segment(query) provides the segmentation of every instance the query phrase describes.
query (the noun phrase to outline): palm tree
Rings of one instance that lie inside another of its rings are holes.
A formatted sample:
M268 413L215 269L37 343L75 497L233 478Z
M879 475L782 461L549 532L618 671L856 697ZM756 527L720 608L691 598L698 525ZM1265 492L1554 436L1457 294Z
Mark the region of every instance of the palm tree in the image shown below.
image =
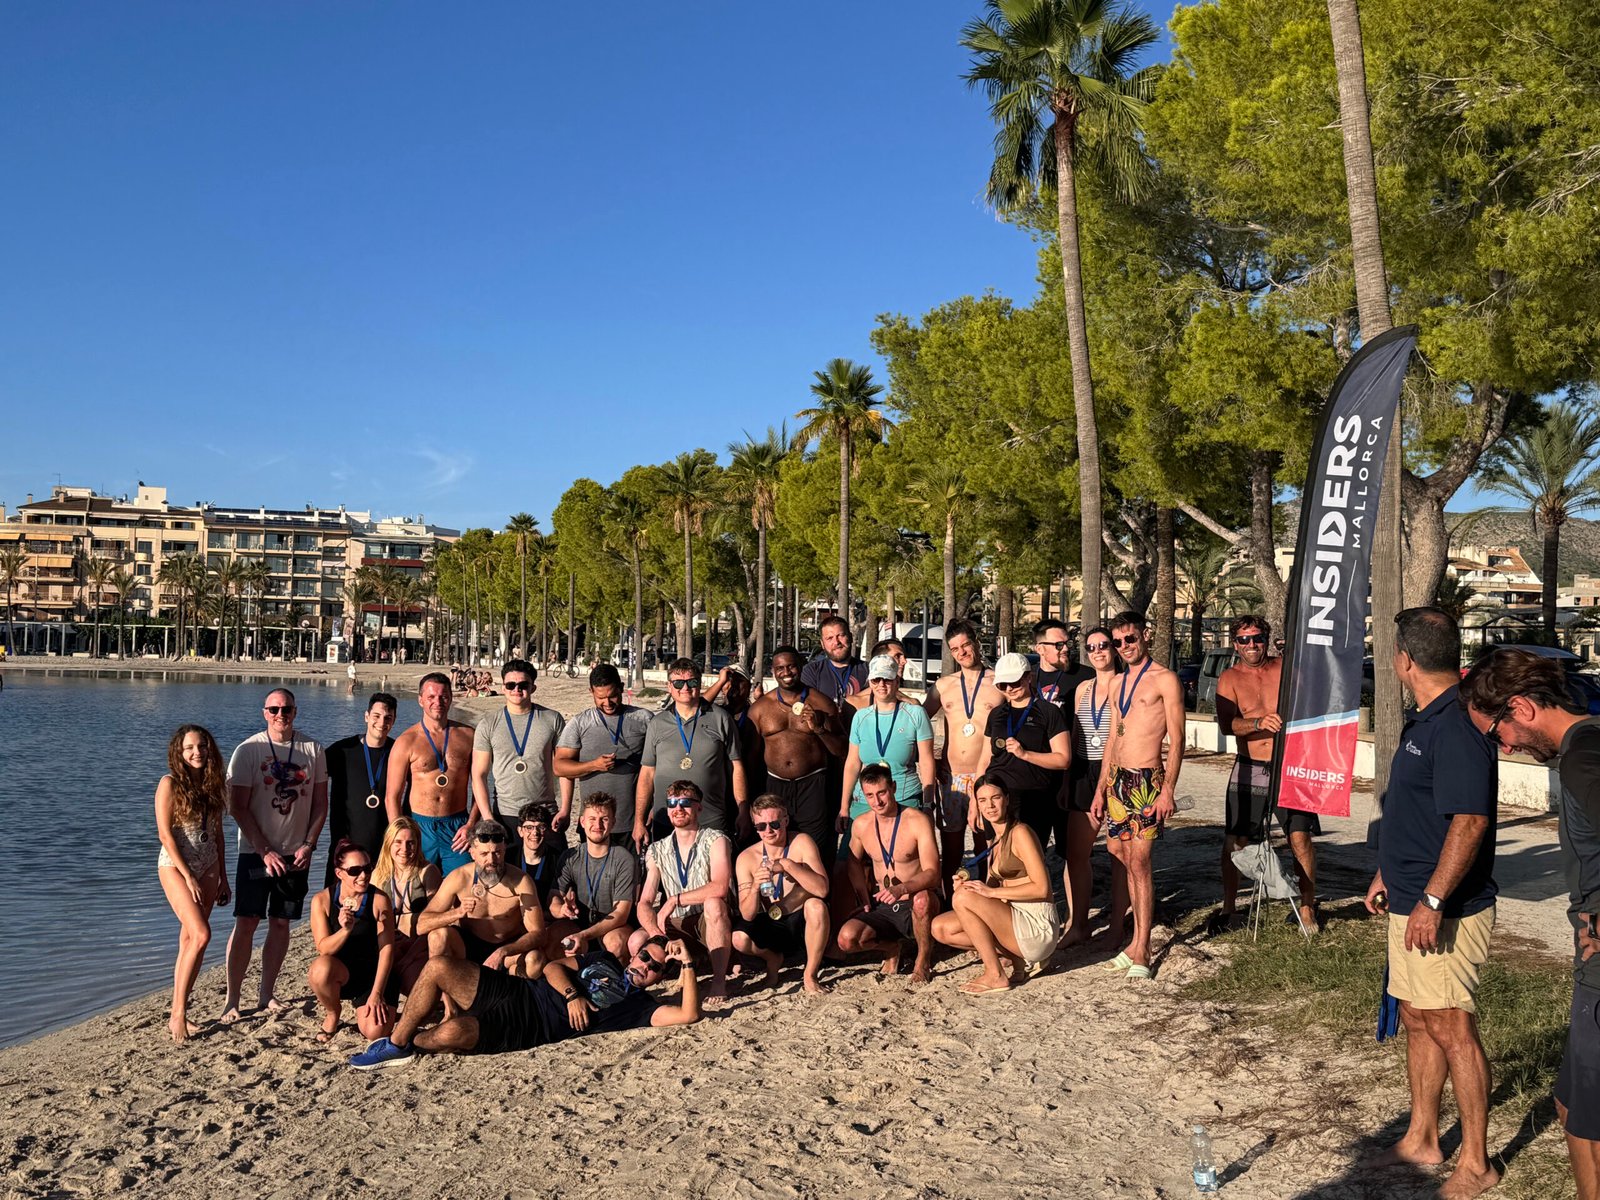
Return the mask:
M116 568L108 579L108 584L113 590L116 596L119 617L117 642L119 658L125 657L125 633L128 601L134 591L140 584L138 576L126 568Z
M1559 562L1559 543L1562 526L1578 513L1600 507L1600 469L1593 461L1600 450L1600 420L1567 400L1550 406L1540 426L1506 439L1483 481L1487 488L1518 500L1519 504L1503 511L1518 512L1527 507L1535 529L1542 533L1542 617L1546 636L1554 643Z
M535 568L541 584L540 664L549 661L549 641L550 619L549 592L550 577L555 568L558 546L554 533L545 535L537 535Z
M634 634L629 666L630 686L636 691L643 688L643 553L648 543L646 524L649 514L646 504L636 496L613 487L607 491L605 517L612 537L628 554L633 583L633 612Z
M1100 612L1102 511L1098 432L1086 329L1075 178L1080 163L1108 176L1114 190L1127 199L1136 194L1146 169L1139 138L1144 108L1153 93L1155 75L1151 69L1134 70L1137 60L1157 41L1158 31L1148 16L1117 0L988 0L986 16L965 27L961 44L975 55L965 81L985 94L996 126L995 157L986 191L991 204L1004 209L1030 206L1041 189L1055 188L1078 448L1084 614Z
M519 512L509 519L506 530L515 536L516 553L519 566L519 638L520 652L524 657L528 656L526 629L527 597L527 560L529 537L536 536L538 532L536 519L526 512Z
M924 467L908 490L912 504L926 513L942 527L943 573L943 618L946 623L954 619L956 607L956 545L955 541L957 518L976 501L963 467L946 459L939 459ZM947 645L944 650L942 671L947 674L955 668L953 658Z
M230 558L219 563L212 571L219 595L220 603L218 642L215 657L220 662L225 656L227 639L226 635L229 629L228 612L229 597L234 597L235 627L234 649L237 654L237 619L242 603L243 564L234 559Z
M872 382L870 368L836 357L821 371L815 372L810 391L818 400L816 406L800 411L795 418L804 422L796 437L796 442L802 445L832 434L838 441L840 468L840 522L837 591L838 612L848 621L850 613L849 572L850 482L854 470L853 445L857 437L879 441L891 425L880 406L879 397L883 389Z
M371 592L377 599L379 606L379 631L376 658L381 661L383 650L383 633L387 620L387 612L391 598L398 597L405 588L407 579L396 567L384 566L358 568L357 579L364 577Z
M164 592L172 594L174 610L174 643L175 657L181 660L187 629L187 610L195 576L192 566L197 556L190 554L174 554L164 559L157 575L157 580Z
M251 596L254 602L253 607L254 630L253 653L258 658L263 655L262 630L263 599L267 594L271 580L270 572L264 561L257 559L245 563L242 571L244 588Z
M768 596L768 531L773 523L782 464L791 450L786 427L768 427L766 437L758 441L746 433L744 443L730 443L728 448L732 456L725 474L730 499L749 505L752 523L757 532L757 585L752 607L756 617L755 642L755 679L763 678L766 660L766 611ZM635 604L642 623L642 601Z
M4 587L6 594L7 622L7 654L16 653L13 618L13 590L21 580L27 557L25 550L20 545L0 550L0 586Z
M1249 568L1243 564L1229 562L1234 547L1224 542L1191 538L1177 548L1174 557L1177 575L1176 588L1178 595L1189 608L1191 644L1191 657L1198 662L1203 656L1203 620L1207 613L1217 609L1227 610L1259 595L1249 580Z
M684 629L678 649L679 656L692 657L693 649L693 560L692 535L701 533L704 516L715 500L715 462L706 451L680 453L673 461L654 468L653 477L658 493L668 504L672 512L675 530L682 532L684 541Z
M100 621L103 589L108 586L110 578L117 567L112 561L98 556L90 555L85 566L85 572L91 604L93 623L93 646L92 657L101 656L100 629Z

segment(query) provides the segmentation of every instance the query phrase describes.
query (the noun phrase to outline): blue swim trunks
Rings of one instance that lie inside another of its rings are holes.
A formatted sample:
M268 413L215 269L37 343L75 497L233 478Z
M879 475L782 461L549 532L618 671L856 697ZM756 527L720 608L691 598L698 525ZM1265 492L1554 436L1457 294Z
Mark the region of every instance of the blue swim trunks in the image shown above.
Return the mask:
M440 817L430 817L415 813L410 814L419 826L421 837L421 852L426 860L435 864L445 874L471 861L469 852L452 850L452 841L457 831L468 823L470 809L459 813Z

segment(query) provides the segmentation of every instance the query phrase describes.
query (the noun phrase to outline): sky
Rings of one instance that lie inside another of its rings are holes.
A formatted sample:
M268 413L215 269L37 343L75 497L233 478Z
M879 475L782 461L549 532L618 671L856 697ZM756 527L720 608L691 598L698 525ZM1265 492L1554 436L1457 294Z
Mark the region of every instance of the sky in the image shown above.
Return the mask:
M983 206L992 132L982 97L964 87L959 29L982 8L977 0L816 0L802 7L724 3L591 5L289 2L89 4L66 0L11 0L0 16L0 368L0 502L12 507L60 482L123 495L143 482L167 486L173 503L366 508L465 529L531 511L545 529L560 494L579 475L609 483L629 466L758 435L808 405L811 374L835 356L874 362L869 338L878 313L920 314L949 299L990 290L1025 301L1036 293L1034 244ZM1171 0L1140 0L1164 24Z

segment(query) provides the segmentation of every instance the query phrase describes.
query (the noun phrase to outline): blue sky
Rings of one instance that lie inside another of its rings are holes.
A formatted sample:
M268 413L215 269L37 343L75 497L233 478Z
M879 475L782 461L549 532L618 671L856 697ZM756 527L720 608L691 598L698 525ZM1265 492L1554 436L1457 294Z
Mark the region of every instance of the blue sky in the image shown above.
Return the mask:
M87 3L13 0L0 11L0 412L0 501L12 506L60 481L122 493L141 480L168 486L175 502L369 507L457 526L500 524L517 509L547 516L573 477L613 478L627 466L757 433L806 406L810 373L834 355L870 360L869 334L878 312L920 313L949 298L990 289L1025 300L1034 293L1034 246L983 208L991 132L981 98L964 88L958 34L978 0L573 6L520 3ZM1144 0L1163 23L1171 2Z

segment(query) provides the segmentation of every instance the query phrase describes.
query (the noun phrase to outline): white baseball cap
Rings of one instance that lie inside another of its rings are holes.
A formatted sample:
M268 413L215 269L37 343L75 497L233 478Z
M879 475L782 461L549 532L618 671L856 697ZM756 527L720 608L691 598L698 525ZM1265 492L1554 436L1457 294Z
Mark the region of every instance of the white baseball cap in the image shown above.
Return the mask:
M1008 684L1018 682L1031 671L1031 665L1026 657L1019 653L1011 652L1001 656L994 667L996 684Z
M899 674L894 659L888 655L879 655L872 658L868 666L868 680L898 680Z

